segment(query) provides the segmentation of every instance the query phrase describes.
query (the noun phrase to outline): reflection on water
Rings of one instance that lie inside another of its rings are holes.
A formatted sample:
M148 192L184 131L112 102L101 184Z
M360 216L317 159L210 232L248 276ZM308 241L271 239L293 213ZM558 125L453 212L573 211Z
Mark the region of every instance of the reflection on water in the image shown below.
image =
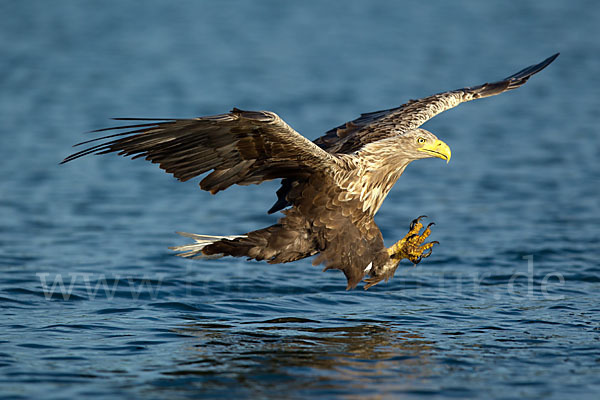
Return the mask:
M387 324L374 321L354 322L344 326L330 327L320 326L319 322L307 319L290 317L258 322L247 322L237 327L215 324L198 323L188 324L176 330L177 333L193 336L194 340L190 341L186 352L188 359L180 363L175 370L163 374L180 377L189 375L204 376L198 384L210 384L211 375L220 380L224 372L241 385L251 390L257 383L251 378L266 374L279 377L273 384L282 390L291 384L305 390L347 390L351 388L357 395L375 383L380 384L382 390L400 390L408 388L406 382L424 379L431 375L430 359L434 344L416 333L397 329ZM319 369L321 378L315 378L312 369Z

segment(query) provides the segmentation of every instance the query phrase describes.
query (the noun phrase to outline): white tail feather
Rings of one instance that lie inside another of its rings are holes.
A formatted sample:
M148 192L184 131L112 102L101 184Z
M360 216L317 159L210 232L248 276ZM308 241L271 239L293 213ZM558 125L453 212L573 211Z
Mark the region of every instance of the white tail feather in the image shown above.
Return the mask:
M196 259L199 258L219 258L225 256L222 254L218 254L207 256L202 254L202 250L207 246L223 239L233 240L234 239L247 237L244 235L218 236L208 235L204 235L182 232L176 232L180 235L194 239L195 243L179 246L169 247L169 249L176 251L185 252L180 254L177 254L177 256Z

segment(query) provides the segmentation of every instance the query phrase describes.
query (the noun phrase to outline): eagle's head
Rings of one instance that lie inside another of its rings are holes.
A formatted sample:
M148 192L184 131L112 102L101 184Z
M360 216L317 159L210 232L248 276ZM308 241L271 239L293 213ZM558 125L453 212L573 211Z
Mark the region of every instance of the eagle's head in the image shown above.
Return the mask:
M412 160L435 157L443 159L449 162L451 155L451 151L448 145L439 139L432 133L424 129L415 129L404 134L399 137L401 143L399 143L402 152Z

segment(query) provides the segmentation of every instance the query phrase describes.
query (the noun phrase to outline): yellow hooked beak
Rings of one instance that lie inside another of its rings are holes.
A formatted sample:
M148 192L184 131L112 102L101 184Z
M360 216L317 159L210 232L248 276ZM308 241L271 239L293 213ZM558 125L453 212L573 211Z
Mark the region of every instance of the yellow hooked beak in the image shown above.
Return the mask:
M449 162L451 155L451 150L447 144L440 140L436 140L433 143L427 142L421 148L417 149L426 153L433 157L441 158Z

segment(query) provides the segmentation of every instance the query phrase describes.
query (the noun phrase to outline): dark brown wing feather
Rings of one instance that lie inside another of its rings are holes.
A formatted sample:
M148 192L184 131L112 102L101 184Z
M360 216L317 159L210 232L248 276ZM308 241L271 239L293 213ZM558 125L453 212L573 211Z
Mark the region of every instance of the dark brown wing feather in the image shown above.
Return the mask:
M365 144L389 137L401 134L419 127L428 120L439 114L464 102L495 95L520 87L533 75L542 70L555 60L559 55L558 53L537 64L530 66L500 81L441 93L417 100L411 100L400 107L363 114L356 119L329 131L323 136L315 140L315 144L332 153L351 153L357 151Z
M114 152L124 156L144 157L180 180L185 181L212 170L200 183L202 189L215 193L234 184L246 185L276 178L301 178L317 170L325 170L335 164L335 157L321 149L292 129L274 113L263 111L257 112L234 109L231 113L201 118L160 121L103 129L98 131L126 130L125 131L84 142L78 145L107 140L66 157L64 163L89 154L102 154Z

